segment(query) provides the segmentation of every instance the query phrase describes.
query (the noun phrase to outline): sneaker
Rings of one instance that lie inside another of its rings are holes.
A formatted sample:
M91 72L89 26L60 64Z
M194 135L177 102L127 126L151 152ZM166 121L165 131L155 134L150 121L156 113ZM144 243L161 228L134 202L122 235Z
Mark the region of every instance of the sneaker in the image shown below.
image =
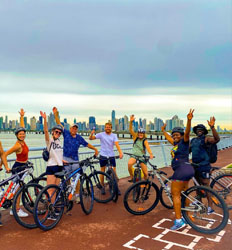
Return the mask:
M56 216L52 215L49 215L47 218L47 220L54 220L55 221L57 219Z
M101 192L102 195L105 195L106 194L105 189L106 188L102 187Z
M207 215L209 215L215 212L214 211L210 206L209 206L207 210Z
M28 213L25 212L21 209L19 209L19 211L17 213L19 217L28 217Z
M3 226L2 222L0 220L0 227Z
M10 209L10 215L13 215L13 211L14 210Z
M186 227L186 224L183 220L182 218L180 222L177 222L177 220L174 221L174 225L169 229L171 230L178 230L184 227L185 225Z

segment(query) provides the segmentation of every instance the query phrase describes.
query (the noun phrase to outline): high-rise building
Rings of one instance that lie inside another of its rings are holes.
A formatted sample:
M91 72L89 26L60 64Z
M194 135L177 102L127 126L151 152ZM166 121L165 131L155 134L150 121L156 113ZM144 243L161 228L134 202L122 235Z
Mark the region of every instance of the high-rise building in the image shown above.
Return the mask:
M140 126L146 130L147 123L146 119L143 119L142 122L142 126Z
M3 129L3 117L0 117L0 129Z
M50 113L48 117L48 129L52 129L56 124L54 114L52 113Z
M8 129L9 128L8 121L8 116L6 114L5 119L5 129Z
M129 130L129 120L128 116L125 115L124 118L124 130L127 131Z
M36 118L33 116L30 120L30 124L31 130L36 130L37 126L36 128Z
M116 130L116 126L115 128L116 124L115 121L116 119L115 110L112 110L111 118L112 128L114 130Z
M92 130L95 126L96 128L96 124L95 117L94 116L90 116L89 119L89 129Z

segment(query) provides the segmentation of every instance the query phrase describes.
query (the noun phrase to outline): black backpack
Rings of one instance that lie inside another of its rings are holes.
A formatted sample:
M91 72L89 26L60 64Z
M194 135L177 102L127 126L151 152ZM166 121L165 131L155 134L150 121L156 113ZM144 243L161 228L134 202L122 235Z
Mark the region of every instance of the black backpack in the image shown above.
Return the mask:
M205 144L205 148L208 155L209 155L209 159L210 163L215 163L217 160L218 149L216 144L215 144L209 143L211 144Z

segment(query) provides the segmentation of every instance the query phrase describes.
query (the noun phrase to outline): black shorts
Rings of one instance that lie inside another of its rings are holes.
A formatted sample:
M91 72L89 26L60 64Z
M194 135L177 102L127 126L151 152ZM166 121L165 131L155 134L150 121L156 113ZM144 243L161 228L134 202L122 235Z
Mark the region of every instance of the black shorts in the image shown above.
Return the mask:
M195 177L197 178L210 179L210 170L206 170L208 171L195 171Z
M12 167L11 172L12 170L12 175L13 175L22 171L26 169L26 167L27 163L15 162L13 166ZM19 175L20 179L22 177L24 173L22 174Z
M63 170L63 166L59 166L55 165L57 166L47 166L46 170L46 174L49 175L53 175L58 172L61 172Z
M107 157L103 156L100 155L100 165L101 167L105 167L106 166L108 162ZM109 157L110 159L110 165L114 167L116 167L116 162L115 157Z
M194 175L194 169L191 164L187 162L184 162L180 164L181 165L177 167L174 171L174 173L172 177L173 180L186 181L190 180Z

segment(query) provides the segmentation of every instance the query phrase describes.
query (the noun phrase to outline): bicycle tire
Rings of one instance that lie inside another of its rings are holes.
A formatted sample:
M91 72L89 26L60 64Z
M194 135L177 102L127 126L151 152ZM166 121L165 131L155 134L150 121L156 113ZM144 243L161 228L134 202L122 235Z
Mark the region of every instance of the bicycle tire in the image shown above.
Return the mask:
M115 173L113 169L112 168L108 170L108 174L109 174L113 182L113 185L115 192L112 200L116 203L118 199L119 194L118 193L118 189L119 189L118 187L117 178Z
M94 190L94 200L100 203L105 203L110 202L113 198L115 194L115 191L114 184L111 178L107 173L100 171L95 171L89 175L89 177L91 180L93 184ZM100 175L103 175L104 177L104 186L101 184L100 179ZM105 194L104 195L103 188L104 187Z
M80 187L80 202L83 212L87 215L91 213L93 208L94 200L94 194L93 185L91 180L88 176L84 176L81 178Z
M124 198L124 206L129 213L136 215L142 215L146 214L154 209L157 205L159 201L159 190L158 186L154 183L147 180L145 182L145 180L136 183L129 187L126 192ZM136 188L137 196L136 201L134 198L134 188L135 190ZM147 208L145 210L142 206L146 204ZM129 197L132 196L132 198ZM135 206L135 208L132 207Z
M182 214L186 221L192 228L201 233L212 234L217 233L223 229L227 224L229 216L228 210L226 204L221 196L217 192L210 188L205 186L193 186L186 190L182 196ZM207 212L209 200L208 202L209 198L220 203L220 206L214 206L215 211L211 213ZM201 197L201 199L196 199L198 193L206 193L205 197ZM187 198L189 204L186 205Z
M18 224L26 228L31 229L38 227L34 220L33 214L33 210L35 203L36 197L37 197L39 193L43 188L42 186L36 183L30 183L22 186L17 192L14 197L13 202L12 209L14 217ZM16 205L19 198L19 202L21 202L24 207L27 211L29 216L25 217L19 217L17 212Z
M214 190L220 195L222 196L227 205L228 209L232 209L232 174L222 174L215 177L210 184L210 187Z
M64 198L64 194L59 186L52 184L43 188L37 197L35 204L35 206L33 212L34 220L38 227L44 231L47 231L53 229L59 222L62 217L64 210L65 203ZM52 197L54 200L55 198L54 202L51 202ZM49 192L49 188L50 190L50 195ZM51 219L52 216L52 221Z
M160 195L160 201L163 206L168 209L173 209L173 202L172 204L169 198L170 197L172 200L171 189L171 182L167 180L165 180L164 183L168 189L169 191L169 195L170 195L168 198L168 196L165 191L163 187L161 185L160 191L159 189ZM167 178L170 179L171 179L171 177Z

